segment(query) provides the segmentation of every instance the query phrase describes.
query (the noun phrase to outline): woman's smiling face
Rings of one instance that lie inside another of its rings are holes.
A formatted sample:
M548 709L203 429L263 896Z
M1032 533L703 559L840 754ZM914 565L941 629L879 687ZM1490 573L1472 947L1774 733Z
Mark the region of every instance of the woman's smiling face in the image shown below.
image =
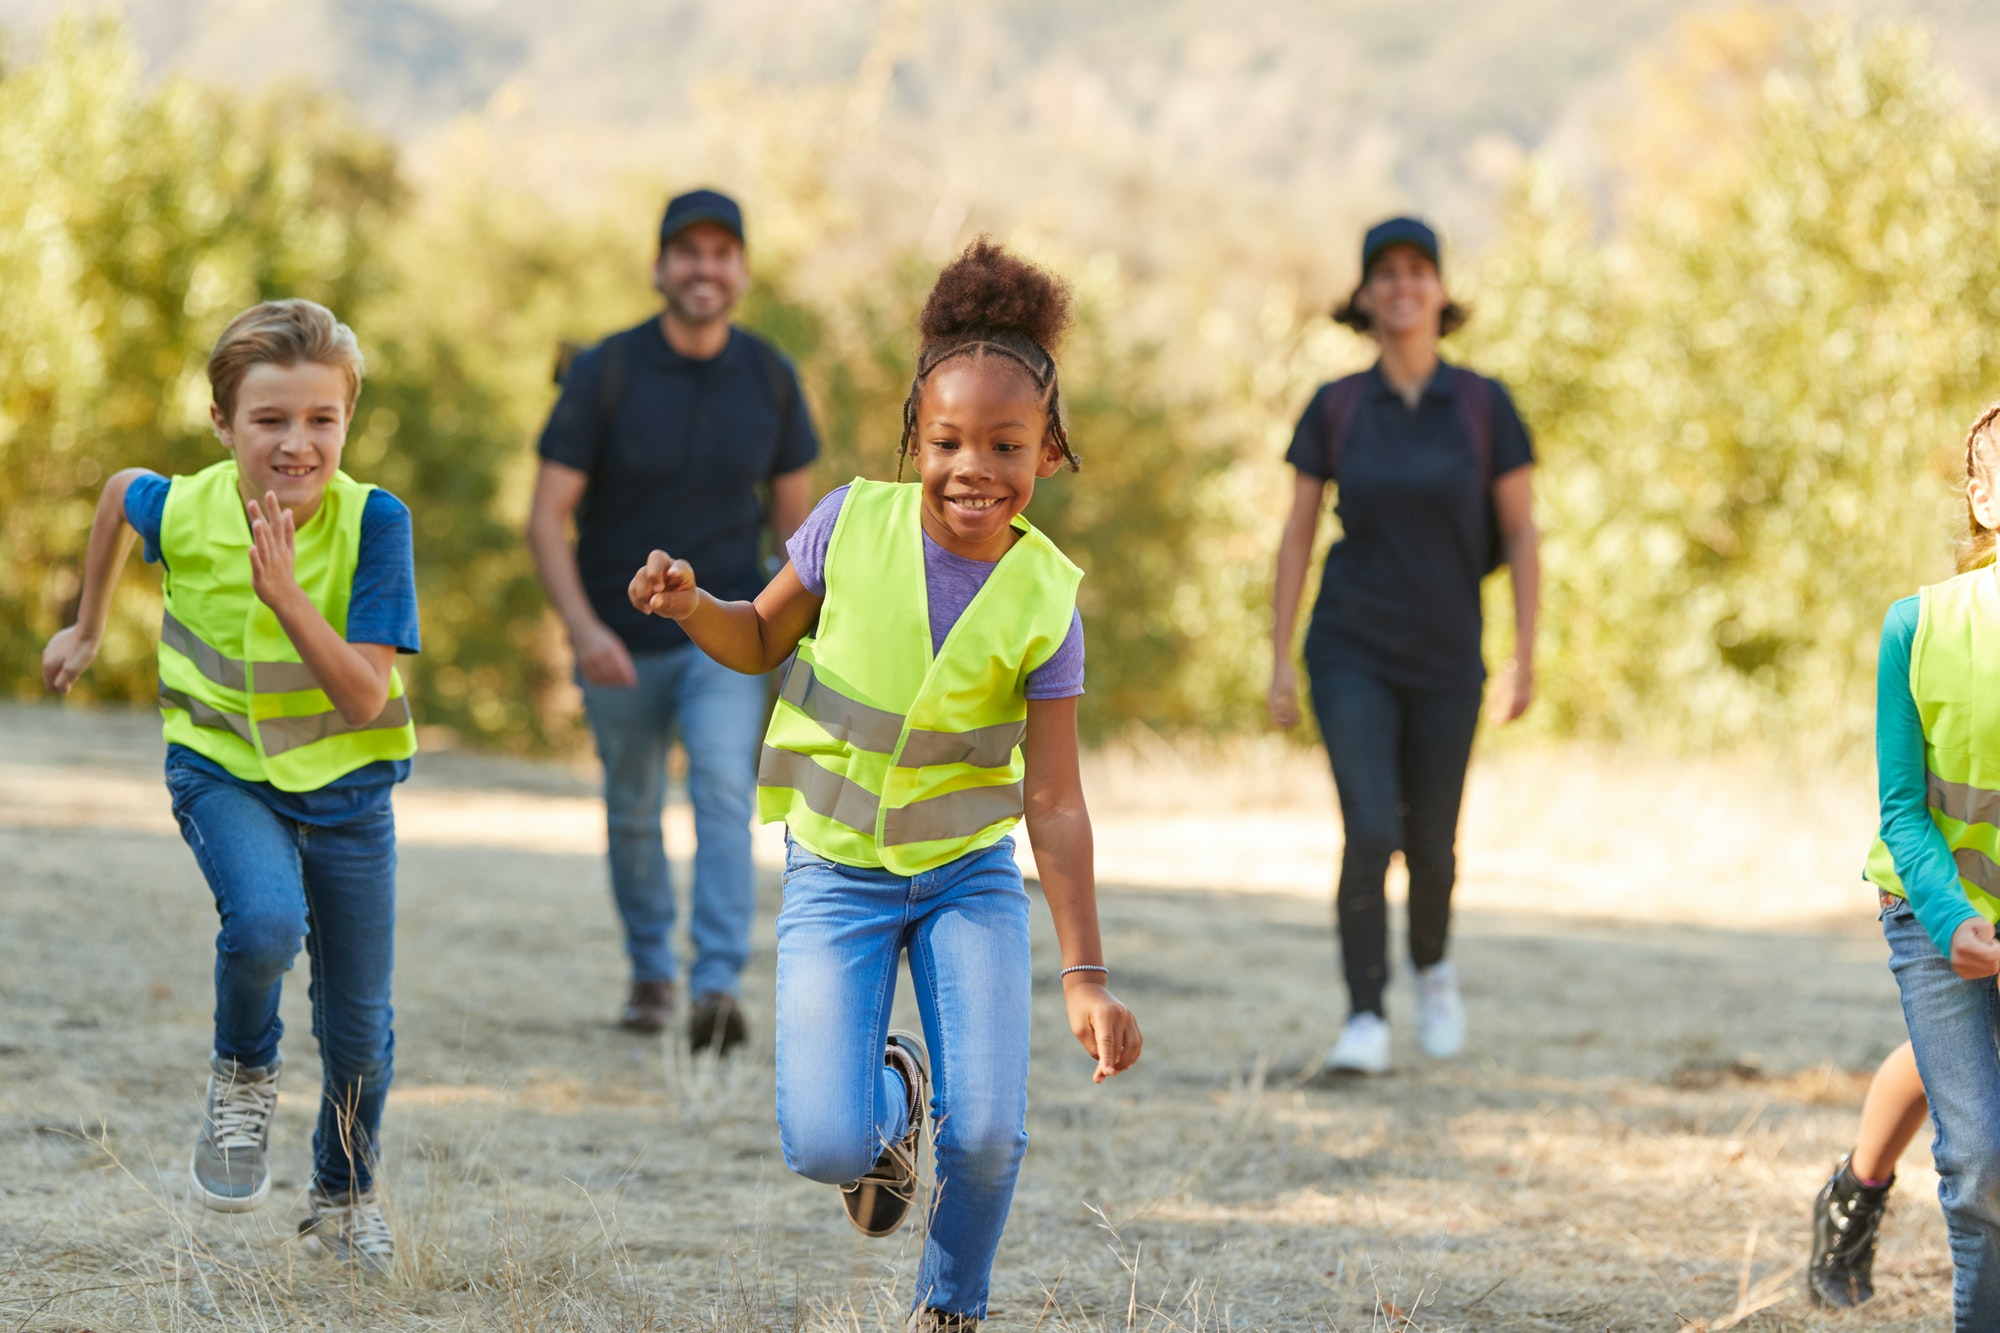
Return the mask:
M1023 367L1003 355L961 355L947 360L928 375L918 403L914 449L923 494L922 519L925 530L943 548L970 559L996 562L1012 545L1011 521L1027 507L1037 480L1051 476L1061 466L1061 454L1050 438L1043 394Z
M1385 250L1370 268L1361 291L1361 303L1377 332L1389 337L1404 337L1427 331L1435 334L1440 326L1440 317L1449 299L1434 261L1414 245L1396 244Z
M218 407L211 411L222 442L236 454L243 497L261 502L267 493L275 494L281 507L292 510L295 522L302 527L316 512L326 487L339 467L349 420L349 382L340 369L311 361L292 366L264 362L251 367L238 386L232 417L224 418Z

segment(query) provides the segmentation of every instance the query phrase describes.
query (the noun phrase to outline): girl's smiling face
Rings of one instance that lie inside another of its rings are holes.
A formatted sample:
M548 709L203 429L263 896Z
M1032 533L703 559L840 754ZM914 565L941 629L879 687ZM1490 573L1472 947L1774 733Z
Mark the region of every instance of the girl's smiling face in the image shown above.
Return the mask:
M1043 394L1023 367L1005 356L954 356L929 373L918 404L914 450L923 493L922 518L924 529L942 548L967 558L990 562L999 560L1013 544L1011 523L1029 504L1036 480L1054 475L1063 459L1050 438Z
M275 494L281 507L292 511L295 523L301 527L316 513L325 489L339 467L349 420L349 382L340 369L311 361L291 366L264 362L250 367L237 390L233 415L225 418L217 406L210 409L221 442L236 454L243 498L262 502L267 493Z

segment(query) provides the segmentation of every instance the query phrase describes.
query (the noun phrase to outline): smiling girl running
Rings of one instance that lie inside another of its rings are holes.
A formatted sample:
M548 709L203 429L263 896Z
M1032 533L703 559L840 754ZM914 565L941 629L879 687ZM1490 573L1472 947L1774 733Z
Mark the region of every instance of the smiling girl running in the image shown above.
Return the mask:
M777 1090L783 1152L793 1171L840 1187L848 1219L867 1236L889 1235L908 1215L917 1190L917 1151L934 1079L936 1193L909 1328L930 1331L975 1329L986 1313L990 1274L1024 1148L1030 1005L1029 904L1009 833L1024 815L1059 942L1068 1019L1102 1080L1132 1066L1142 1046L1134 1016L1108 990L1095 906L1091 828L1079 777L1075 699L1082 693L1083 643L1074 595L1082 573L1021 516L1038 482L1075 463L1064 427L1052 347L1068 322L1068 292L1054 277L981 239L942 272L920 318L922 345L905 413L900 458L916 462L916 485L857 481L828 495L787 545L790 561L754 602L721 603L700 589L688 563L656 550L630 586L635 607L677 620L704 652L742 673L766 673L797 652L765 740L759 776L760 816L789 826L783 909L778 919ZM925 1035L888 1031L898 955L907 949Z

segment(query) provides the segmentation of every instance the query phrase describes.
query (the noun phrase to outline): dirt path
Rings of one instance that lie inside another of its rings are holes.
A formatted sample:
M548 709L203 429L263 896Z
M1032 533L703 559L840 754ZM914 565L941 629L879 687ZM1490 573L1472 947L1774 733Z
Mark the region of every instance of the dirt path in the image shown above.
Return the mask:
M1867 1071L1901 1036L1892 983L1851 867L1867 793L1833 781L1811 791L1708 765L1632 772L1614 756L1561 753L1482 763L1467 816L1467 882L1455 945L1473 1013L1471 1055L1331 1089L1309 1079L1338 1017L1325 887L1334 840L1309 759L1195 782L1170 759L1100 769L1105 921L1120 989L1144 1021L1149 1052L1133 1075L1093 1089L1051 983L1037 990L1031 1146L995 1281L996 1330L1050 1328L1663 1329L1727 1316L1747 1284L1781 1279L1785 1299L1738 1328L1863 1327L1813 1315L1784 1271L1801 1258L1809 1195L1849 1135ZM284 999L290 1073L275 1137L276 1193L261 1213L226 1218L189 1205L183 1175L202 1087L214 925L210 896L167 817L151 720L17 707L0 709L0 1330L237 1327L530 1328L895 1329L916 1246L855 1239L828 1190L788 1175L775 1149L768 1022L776 875L766 872L751 976L755 1050L722 1068L611 1029L620 966L588 782L569 770L449 755L430 758L397 803L403 839L395 1084L385 1166L407 1270L383 1285L346 1284L285 1245L305 1188L315 1069L302 965ZM1934 1328L1947 1314L1949 1264L1923 1145L1906 1161L1868 1329ZM1041 971L1055 955L1045 919L1036 920ZM1231 819L1229 792L1260 812Z

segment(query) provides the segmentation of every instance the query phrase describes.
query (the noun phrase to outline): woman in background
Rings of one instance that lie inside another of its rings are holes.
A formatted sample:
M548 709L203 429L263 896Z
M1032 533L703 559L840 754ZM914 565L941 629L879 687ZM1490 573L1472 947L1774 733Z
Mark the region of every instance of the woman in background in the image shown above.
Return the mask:
M1436 233L1418 219L1394 218L1373 227L1363 240L1360 284L1334 318L1377 342L1381 354L1373 368L1320 388L1299 422L1286 460L1296 469L1294 498L1278 555L1273 628L1274 669L1268 708L1277 727L1298 723L1298 684L1291 654L1297 614L1327 487L1333 484L1343 537L1329 552L1304 648L1313 707L1332 765L1345 833L1336 909L1351 1012L1326 1064L1332 1071L1379 1074L1391 1068L1391 1043L1382 999L1388 976L1385 877L1392 854L1402 850L1409 874L1409 945L1416 972L1418 1042L1434 1058L1454 1057L1464 1045L1464 1013L1455 970L1446 953L1458 813L1486 676L1481 653L1481 582L1501 562L1513 569L1516 648L1493 708L1503 722L1519 717L1530 704L1539 579L1538 537L1532 516L1532 450L1528 434L1500 384L1440 360L1438 343L1467 317L1443 286Z

